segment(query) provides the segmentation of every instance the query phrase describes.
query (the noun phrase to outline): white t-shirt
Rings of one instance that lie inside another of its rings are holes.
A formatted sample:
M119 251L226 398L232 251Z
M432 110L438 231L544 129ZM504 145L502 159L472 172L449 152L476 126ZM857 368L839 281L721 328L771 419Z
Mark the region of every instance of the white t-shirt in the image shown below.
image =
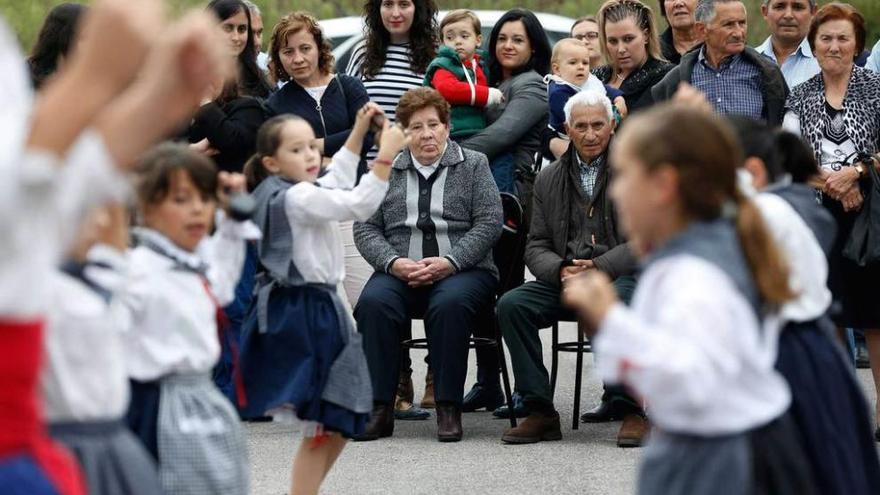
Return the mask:
M309 95L315 100L318 105L320 105L323 95L327 89L328 85L321 86L304 88Z

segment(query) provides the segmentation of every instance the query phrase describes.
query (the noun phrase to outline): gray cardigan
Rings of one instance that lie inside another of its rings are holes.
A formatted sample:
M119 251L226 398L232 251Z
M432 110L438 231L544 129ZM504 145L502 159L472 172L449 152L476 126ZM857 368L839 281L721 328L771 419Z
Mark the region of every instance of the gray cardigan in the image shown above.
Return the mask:
M387 194L378 211L368 221L355 223L353 232L356 246L361 255L378 271L388 272L393 261L401 257L406 257L417 261L430 254L432 247L438 250L437 255L448 258L457 271L484 269L499 276L492 258L492 249L502 232L502 211L499 193L489 168L485 155L459 147L455 142L448 140L446 150L435 173L427 180L415 168L410 151L406 150L398 156L393 165Z
M517 170L532 172L536 154L541 148L541 134L547 123L548 113L547 87L541 75L531 70L517 75L501 83L498 88L504 94L505 102L497 107L487 109L486 114L489 125L483 130L467 139L462 146L485 154L491 161L501 154L509 151L513 153Z

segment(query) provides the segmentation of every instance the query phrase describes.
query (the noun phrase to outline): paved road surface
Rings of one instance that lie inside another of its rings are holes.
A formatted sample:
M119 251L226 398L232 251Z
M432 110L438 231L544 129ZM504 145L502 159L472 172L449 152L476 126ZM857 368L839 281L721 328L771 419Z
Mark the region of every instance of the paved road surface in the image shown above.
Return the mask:
M324 485L322 494L542 494L547 493L622 494L633 493L640 449L618 449L615 443L619 423L596 425L582 425L578 431L571 431L575 355L562 353L561 357L556 402L562 418L563 440L532 445L512 446L501 444L500 437L507 423L484 412L465 414L463 419L464 439L461 443L443 444L436 441L436 424L433 415L428 421L396 422L393 438L365 443L349 443ZM267 423L247 425L252 469L252 493L260 495L282 495L288 491L291 460L300 438L289 426ZM601 396L601 386L592 374L592 354L586 358L582 403L582 409L591 407ZM417 401L423 391L424 361L418 357L422 351L413 351L414 375ZM859 370L860 381L872 402L874 395L869 370ZM563 323L560 332L561 339L568 340L576 335L573 323ZM550 334L548 330L542 332L546 364L550 362L549 346ZM475 379L474 356L471 352L471 369L467 384L468 390ZM424 334L420 321L414 324L414 334Z

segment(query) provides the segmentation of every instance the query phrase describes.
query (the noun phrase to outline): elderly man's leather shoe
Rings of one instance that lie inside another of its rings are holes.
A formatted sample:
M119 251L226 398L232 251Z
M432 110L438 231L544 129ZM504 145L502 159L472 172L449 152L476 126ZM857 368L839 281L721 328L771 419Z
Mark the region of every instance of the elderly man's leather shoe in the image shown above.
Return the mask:
M394 428L394 413L392 404L376 403L373 408L370 421L365 431L361 434L354 437L354 441L370 441L392 436Z
M502 437L503 442L511 444L525 444L536 443L542 441L553 441L562 439L560 420L558 413L554 410L552 414L546 414L537 412L533 412L515 428L509 428Z
M625 448L641 447L649 431L649 425L647 419L643 416L639 414L627 414L624 418L617 439L617 443L618 447Z
M437 434L439 442L456 442L461 440L463 433L461 421L461 408L454 404L446 402L438 402L436 405L437 421L438 427Z

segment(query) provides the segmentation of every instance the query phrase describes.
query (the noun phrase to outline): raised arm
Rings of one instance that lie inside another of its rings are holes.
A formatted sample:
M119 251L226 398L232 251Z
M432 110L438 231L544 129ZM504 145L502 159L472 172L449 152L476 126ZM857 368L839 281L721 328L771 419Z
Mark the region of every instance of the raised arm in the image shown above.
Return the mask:
M160 2L156 0L101 0L92 8L83 21L81 40L67 66L54 81L47 85L34 104L30 131L27 138L27 148L51 153L58 157L63 157L82 131L91 124L101 111L129 85L146 59L156 32L161 32L164 19Z
M155 48L151 51L140 76L135 83L99 116L96 126L104 138L110 154L119 167L128 168L138 156L155 143L166 137L184 120L190 117L211 83L233 70L232 63L224 52L224 46L216 27L216 22L205 12L192 12L168 29L162 32Z
M350 220L365 221L375 213L385 196L388 186L387 180L380 179L371 171L360 182L356 187L350 190L333 189L324 187L317 187L308 183L301 183L289 189L285 201L285 209L288 216L296 221L308 223L322 223L330 221L346 221ZM387 167L387 165L377 165L377 167ZM355 167L358 165L355 157Z

